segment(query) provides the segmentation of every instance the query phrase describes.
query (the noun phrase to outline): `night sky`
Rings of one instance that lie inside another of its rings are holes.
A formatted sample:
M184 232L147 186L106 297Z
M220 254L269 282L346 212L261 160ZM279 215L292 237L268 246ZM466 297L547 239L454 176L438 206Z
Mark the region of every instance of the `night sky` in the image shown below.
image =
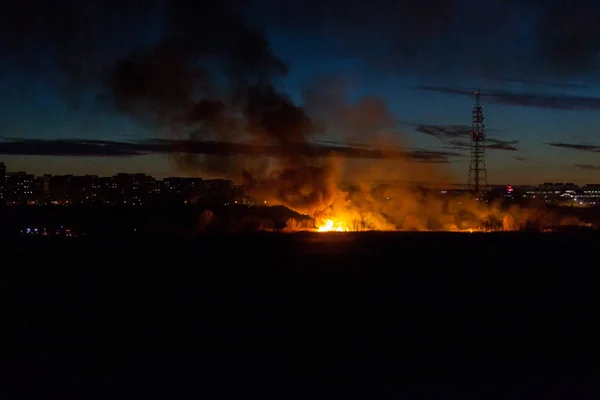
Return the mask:
M296 104L309 106L305 102L314 88L328 92L330 101L349 108L360 101L373 114L385 108L385 116L357 130L334 122L313 141L344 143L369 141L382 132L398 137L407 150L440 153L431 160L452 173L454 182L466 183L468 163L464 147L470 123L473 89L481 87L488 138L487 164L490 183L534 184L543 181L600 183L600 73L600 5L597 1L513 0L328 1L220 0L218 15L226 14L242 24L256 29L267 37L273 54L288 66L287 74L274 79ZM144 172L160 177L183 174L165 148L148 145L154 139L173 139L173 133L163 125L141 118L115 99L107 80L118 61L133 51L159 42L170 35L227 35L227 28L210 28L218 19L212 6L201 9L186 1L108 1L81 1L19 1L5 7L0 17L0 136L0 158L10 170L25 170L32 173L112 174L116 172ZM217 60L209 57L210 70L222 68Z

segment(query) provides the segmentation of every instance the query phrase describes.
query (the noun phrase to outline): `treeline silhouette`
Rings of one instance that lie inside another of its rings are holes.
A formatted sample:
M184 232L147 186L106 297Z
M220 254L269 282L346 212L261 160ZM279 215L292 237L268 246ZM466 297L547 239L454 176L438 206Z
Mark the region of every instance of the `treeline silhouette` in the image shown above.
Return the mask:
M131 205L13 206L0 207L0 235L5 236L19 235L28 229L45 229L51 234L60 229L68 229L78 235L82 235L165 234L179 234L251 232L262 230L310 230L315 228L314 222L310 217L299 214L283 206L248 206L229 203L222 201L206 203L187 204L183 201L170 201L159 201L141 206ZM596 227L600 226L600 210L596 208L543 207L562 218L577 218ZM374 229L368 220L357 220L348 228L352 231L366 231ZM501 229L502 221L487 221L492 225L483 227ZM532 226L530 230L539 230L538 226Z
M149 205L140 206L124 205L89 205L59 206L13 206L0 208L0 234L4 236L18 235L27 229L47 229L49 233L64 228L80 234L91 235L147 234L190 234L204 232L250 232L258 230L281 230L286 228L287 221L293 218L300 221L309 219L282 206L264 207L249 206L220 203L210 203L186 204L182 202L159 202Z

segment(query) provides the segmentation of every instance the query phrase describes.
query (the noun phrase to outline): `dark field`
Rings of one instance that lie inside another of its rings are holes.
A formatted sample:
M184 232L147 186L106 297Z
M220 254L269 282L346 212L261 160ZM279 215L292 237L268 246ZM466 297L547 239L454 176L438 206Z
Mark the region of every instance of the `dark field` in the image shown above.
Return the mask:
M571 233L451 234L435 233L281 234L181 237L31 238L5 240L2 244L0 319L4 321L1 340L1 398L152 399L156 398L363 399L395 398L526 399L567 399L598 398L600 306L600 235L596 232Z

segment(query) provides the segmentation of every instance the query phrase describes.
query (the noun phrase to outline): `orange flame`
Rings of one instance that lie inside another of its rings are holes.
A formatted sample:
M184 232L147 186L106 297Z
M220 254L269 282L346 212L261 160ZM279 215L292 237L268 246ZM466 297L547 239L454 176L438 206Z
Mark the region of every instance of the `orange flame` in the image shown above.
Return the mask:
M334 231L339 232L346 232L350 230L340 221L338 222L337 223L330 219L328 219L323 221L325 222L317 228L318 233L319 232L330 232Z

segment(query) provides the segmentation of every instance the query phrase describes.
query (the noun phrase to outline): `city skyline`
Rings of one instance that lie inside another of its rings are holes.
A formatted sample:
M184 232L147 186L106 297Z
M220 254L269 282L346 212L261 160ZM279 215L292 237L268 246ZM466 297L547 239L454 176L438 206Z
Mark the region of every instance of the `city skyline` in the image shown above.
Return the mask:
M209 201L222 203L228 201L241 204L246 202L241 187L235 185L232 181L223 179L210 179L179 177L171 177L160 179L141 173L134 174L120 173L113 176L105 177L94 175L57 175L45 174L41 176L36 176L25 171L14 171L7 170L4 163L0 162L0 205L30 205L34 206L47 205L100 204L116 204L143 205L149 200L154 200L166 196L177 203L196 201L200 198Z
M281 202L253 185L236 185L233 181L225 179L210 179L183 177L171 177L159 179L143 173L130 174L122 173L107 177L102 177L95 175L50 175L37 176L21 171L7 171L4 163L0 162L0 206L69 206L80 205L141 207L139 206L180 205L199 205L215 207L242 206L286 206L285 202ZM600 183L591 183L580 186L570 182L545 182L535 186L516 186L511 185L490 187L485 192L478 192L483 196L480 200L486 204L490 202L506 202L518 204L522 202L531 204L585 208L600 206ZM393 183L374 185L369 192L371 201L387 202L401 200L405 197L412 198L426 192L441 201L461 201L470 190L464 187L424 187L416 184L410 185L395 185L405 188L399 192L393 192ZM344 194L344 200L357 191L350 184L345 189L349 191ZM287 207L290 212L295 211Z
M407 152L426 152L432 156L425 168L434 168L460 184L467 182L468 167L465 146L469 128L473 89L481 88L488 138L487 162L490 183L533 184L546 181L571 181L581 184L597 181L600 174L598 131L600 92L594 46L582 45L597 40L584 29L598 12L588 0L571 6L557 1L544 2L544 7L531 2L498 4L484 1L467 7L460 0L441 3L431 0L415 5L393 5L376 2L364 10L356 0L344 3L344 10L354 17L352 24L341 20L325 6L306 0L301 8L263 0L249 8L234 1L222 3L242 16L246 24L264 34L274 55L286 65L287 73L273 79L294 103L301 105L312 119L324 118L328 128L310 138L313 142L327 141L346 146L351 142L367 143L382 133L391 136ZM132 47L158 43L167 35L170 13L160 13L161 7L171 7L182 34L195 34L183 18L185 2L156 1L142 12L126 0L118 11L123 18L110 19L110 13L96 15L89 32L83 32L65 15L57 15L44 7L26 10L17 5L3 14L5 25L14 32L0 48L4 57L0 69L0 157L16 169L38 173L111 175L117 172L141 172L157 176L206 174L202 169L182 168L168 151L117 154L73 146L73 141L101 141L104 147L118 147L121 142L138 143L158 139L179 139L178 135L142 115L130 113L129 103L116 103L97 78L95 67L110 68L118 60L127 59ZM33 17L51 15L41 29L51 32L63 25L75 37L85 34L91 45L72 39L66 44L70 54L81 56L75 65L64 65L62 42L39 38L44 31L25 29L14 16L16 12ZM581 30L566 30L570 19L580 17ZM86 21L79 6L71 5L74 17ZM87 0L86 7L101 7L95 1ZM163 84L176 87L178 82L170 78ZM136 30L123 28L133 20ZM369 21L375 19L381 22L376 28ZM84 62L88 58L97 64L91 66ZM560 29L560 38L552 33ZM55 145L58 138L64 146Z
M30 171L13 169L0 159L0 174L13 175L25 175L40 179L47 176L58 177L91 178L108 179L123 176L140 176L152 178L158 182L173 179L183 179L203 181L229 181L233 184L243 186L243 182L238 182L240 177L233 177L191 176L174 174L161 176L146 172L134 171L135 172L120 171L110 174L103 175L90 173L78 174L71 172L55 174L47 172L37 173L31 173ZM567 188L591 186L595 188L600 185L597 181L590 181L582 184L570 179L563 180L553 179L530 184L523 184L515 183L510 180L506 182L498 183L488 183L487 188L520 187L529 188L533 187L554 186L563 186ZM388 181L384 182L373 181L373 185L382 184L391 184L395 183L402 184L406 183L419 185L420 184L426 185L426 182L410 181ZM432 185L434 187L439 186L440 188L465 187L469 186L463 182L457 182L448 184Z

